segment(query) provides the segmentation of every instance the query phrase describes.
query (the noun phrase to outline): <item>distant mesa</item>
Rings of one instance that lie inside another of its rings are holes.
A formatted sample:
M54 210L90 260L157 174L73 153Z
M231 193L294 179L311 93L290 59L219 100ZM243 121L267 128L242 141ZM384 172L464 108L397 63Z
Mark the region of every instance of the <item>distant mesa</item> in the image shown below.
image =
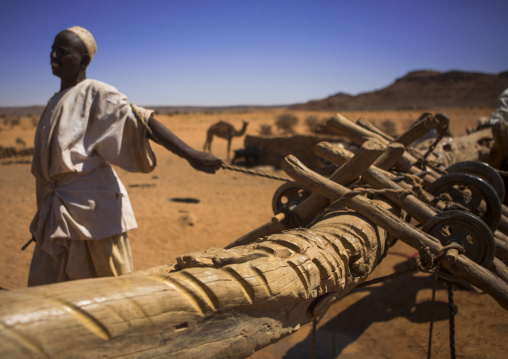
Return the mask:
M408 73L383 89L354 95L340 92L323 99L313 100L300 104L273 106L253 106L249 105L241 106L210 107L188 106L146 106L153 109L158 113L171 114L195 112L237 111L245 111L286 107L291 110L328 111L347 111L406 110L416 110L437 108L468 107L481 107L492 108L496 107L499 94L508 87L508 71L497 74L457 71L441 72L433 70L416 70ZM0 116L40 116L45 106L31 106L29 107L0 107Z
M382 89L353 96L342 92L320 100L313 100L303 104L292 105L289 109L300 110L329 111L390 110L416 110L437 108L466 107L481 107L494 108L497 104L500 93L508 87L508 71L497 74L488 74L476 72L468 72L456 71L442 72L430 70L420 70L411 72L400 78L396 79L394 83Z

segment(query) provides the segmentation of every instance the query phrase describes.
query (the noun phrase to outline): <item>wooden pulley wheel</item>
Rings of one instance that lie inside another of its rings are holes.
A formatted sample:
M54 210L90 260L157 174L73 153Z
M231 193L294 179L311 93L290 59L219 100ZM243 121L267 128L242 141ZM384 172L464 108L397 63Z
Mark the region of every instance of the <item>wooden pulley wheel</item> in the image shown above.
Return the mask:
M301 185L296 182L291 181L284 184L279 187L275 192L272 201L272 208L275 215L281 212L286 208L289 208L300 203L312 193L308 189Z
M451 210L442 212L431 218L423 225L422 230L439 240L443 246L453 243L459 243L465 250L464 255L476 263L486 268L490 267L495 255L495 246L494 235L486 223L476 216L470 213L458 210ZM441 270L439 274L445 279L450 280L456 278L447 271Z
M457 173L455 172L472 174L481 178L488 182L495 190L498 195L500 202L504 202L505 192L505 187L504 182L502 176L498 172L498 171L485 162L477 161L461 161L463 162L458 162L448 167L446 171L450 173Z
M445 201L450 201L464 207L473 214L481 218L494 233L501 220L502 208L500 200L494 188L486 181L479 177L466 173L460 173L459 172L445 174L428 185L426 189L428 192Z

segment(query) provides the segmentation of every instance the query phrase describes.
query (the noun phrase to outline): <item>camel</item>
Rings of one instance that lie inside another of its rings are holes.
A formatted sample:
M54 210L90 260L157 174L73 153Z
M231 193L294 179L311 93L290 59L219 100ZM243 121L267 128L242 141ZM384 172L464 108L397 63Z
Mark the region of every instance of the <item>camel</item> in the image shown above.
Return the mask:
M212 125L207 131L207 137L203 149L205 151L211 152L211 144L214 136L228 140L227 151L227 158L229 161L230 155L230 150L232 138L235 137L243 136L245 133L249 122L244 120L242 128L238 131L229 123L224 121L220 121Z

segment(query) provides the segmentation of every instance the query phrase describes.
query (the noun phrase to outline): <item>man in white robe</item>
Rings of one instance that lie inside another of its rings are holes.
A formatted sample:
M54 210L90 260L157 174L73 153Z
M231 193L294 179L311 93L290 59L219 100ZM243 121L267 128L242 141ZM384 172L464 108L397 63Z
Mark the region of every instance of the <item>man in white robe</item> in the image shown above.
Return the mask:
M161 124L153 118L151 111L129 104L126 98L113 87L104 83L86 78L86 69L96 51L96 45L91 33L80 27L74 27L63 31L56 36L51 53L52 72L61 79L61 89L49 101L41 117L35 134L32 172L36 179L37 212L29 228L36 242L28 280L28 286L85 278L120 275L133 270L131 252L126 232L137 227L133 211L126 190L110 164L132 172L151 172L157 163L149 141L149 137L186 160L195 168L213 174L221 165L221 161L212 155L192 149Z

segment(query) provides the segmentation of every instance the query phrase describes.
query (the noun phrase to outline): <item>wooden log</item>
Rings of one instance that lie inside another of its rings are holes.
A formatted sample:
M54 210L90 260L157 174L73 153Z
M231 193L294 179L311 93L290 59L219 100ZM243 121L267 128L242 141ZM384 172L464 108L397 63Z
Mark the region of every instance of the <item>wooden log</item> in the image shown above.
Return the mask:
M508 206L504 204L502 204L502 214L507 217L508 217ZM506 193L505 196L508 196L508 193Z
M383 175L375 166L372 166L362 174L362 179L371 186L376 189L387 189L392 191L385 191L382 195L390 199L401 208L405 210L414 218L421 223L425 223L429 219L436 215L436 212L412 194L399 185ZM341 165L349 160L351 154L344 150L340 151L336 150L327 143L319 143L316 150L322 157L338 165Z
M391 136L387 134L382 131L369 121L363 118L359 118L356 122L357 125L366 129L380 136L386 140L390 143L395 139Z
M337 113L328 120L326 125L328 130L333 133L335 133L348 138L354 143L360 145L369 140L375 140L385 145L388 145L389 141L379 135L359 126L355 124L344 116L338 113Z
M333 180L345 185L348 184L357 178L383 153L385 146L374 140L364 142L353 157L352 155L350 163L344 164L329 177ZM277 214L270 223L265 224L242 236L225 248L231 248L240 245L244 245L253 242L257 239L270 234L278 233L289 228L284 222L284 216ZM330 203L328 198L313 193L293 209L294 215L298 217L301 223L306 224Z
M327 129L331 132L347 137L354 143L361 144L370 139L375 139L385 145L390 144L383 137L374 133L355 124L340 114L336 114L327 121ZM397 169L398 169L404 172L409 172L415 174L420 173L422 170L413 165L417 160L410 154L406 150L401 159L397 164ZM435 171L429 169L429 173L424 178L427 183L430 183L439 177Z
M436 239L394 216L367 198L360 196L353 196L352 191L317 174L307 168L293 156L287 156L281 166L289 176L308 188L332 199L340 198L340 202L368 218L380 227L384 228L393 235L416 249L425 247L435 256L439 255L443 248ZM441 266L460 278L481 289L495 299L503 308L508 310L508 284L495 276L488 270L478 265L463 255L459 255L455 264L450 264L445 259L440 260Z
M393 140L393 142L402 144L407 147L417 140L421 138L431 131L432 129L436 129L439 123L439 121L430 113L423 113L410 129Z
M330 177L331 180L341 184L346 185L355 180L360 176L384 153L386 146L375 140L370 140L363 143L354 155L348 161L343 163ZM302 223L307 223L312 219L330 203L329 199L314 192L298 206L294 210L295 215L299 217ZM344 150L334 145L334 147L339 151Z
M500 239L498 234L497 233L493 234L495 235L494 240L495 240L496 248L495 256L500 259L504 261L508 261L508 243Z
M384 251L384 233L358 213L333 208L310 229L296 229L269 236L251 245L228 250L212 249L179 257L177 270L170 266L136 275L83 280L0 292L0 358L87 358L104 357L129 358L245 358L257 350L290 334L323 313L332 301L344 295L366 279L380 260Z
M493 273L503 280L508 283L508 269L507 267L502 260L498 259L499 258L494 258L492 265L490 269Z
M405 146L399 143L390 143L387 147L385 152L374 162L374 165L379 168L386 170L388 170L395 166L403 155L405 151Z
M264 237L275 233L279 233L287 229L287 226L282 222L277 222L271 221L260 226L240 237L225 247L227 249L248 244L254 242L256 239Z
M500 221L497 229L501 232L506 235L508 235L508 217L503 214L501 215L501 219Z
M362 176L363 180L375 189L389 189L393 192L387 191L383 195L391 200L415 219L422 224L438 213L428 205L432 203L434 208L445 211L446 205L443 201L436 201L433 195L420 188L418 192L418 196L404 192L412 189L403 182L399 184L393 181L394 175L375 166L371 166ZM352 153L343 149L339 151L330 144L325 142L317 144L316 152L323 158L340 166L345 163L352 157ZM494 234L496 249L495 256L503 260L508 260L508 237L498 230ZM398 193L392 191L401 191Z

